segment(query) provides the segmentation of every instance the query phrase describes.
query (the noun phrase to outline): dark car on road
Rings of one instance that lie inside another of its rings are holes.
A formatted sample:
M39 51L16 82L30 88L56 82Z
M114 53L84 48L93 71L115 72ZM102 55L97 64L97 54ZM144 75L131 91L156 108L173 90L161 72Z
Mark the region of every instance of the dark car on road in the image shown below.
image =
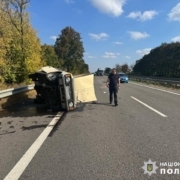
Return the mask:
M103 76L104 74L104 70L100 69L98 69L98 71L96 73L97 76Z
M123 82L129 83L128 82L128 77L125 73L121 72L119 74L118 72L120 79L121 84Z

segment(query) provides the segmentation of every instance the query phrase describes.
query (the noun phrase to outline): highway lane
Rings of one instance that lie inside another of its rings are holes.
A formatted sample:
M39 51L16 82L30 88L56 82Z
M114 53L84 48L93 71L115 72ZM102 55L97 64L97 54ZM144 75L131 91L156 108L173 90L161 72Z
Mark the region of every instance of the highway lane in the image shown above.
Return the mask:
M0 111L0 120L1 124L0 133L0 179L3 179L9 172L31 145L41 133L44 129L49 123L52 119L56 113L57 112L47 112L43 106L41 105L35 105L33 104L33 100L28 100L28 101L16 105L12 107L6 111Z
M108 104L108 90L105 86L105 77L95 77L95 87L98 103L96 104L89 103L80 105L74 112L67 113L47 139L31 162L20 178L21 179L38 179L71 180L75 179L82 180L87 179L92 180L100 179L104 180L129 179L137 180L152 179L164 180L169 179L179 179L179 175L160 175L159 171L151 176L144 174L142 167L145 161L151 160L158 162L155 164L159 167L159 162L179 162L180 156L180 138L179 133L180 127L179 123L180 117L178 108L180 96L154 90L132 84L122 84L119 94L119 106L115 107ZM168 116L163 117L131 98L131 96L136 98ZM15 161L13 161L8 168L6 165L6 172L10 171ZM34 141L36 135L41 132L40 131L32 138ZM11 162L11 157L7 160ZM22 150L19 154L23 154ZM42 120L47 116L45 115Z
M129 88L127 89L128 93L142 101L147 103L153 107L157 109L168 116L169 118L177 120L177 118L180 118L179 111L180 103L179 98L180 100L180 96L161 91L140 86L132 84L129 84Z

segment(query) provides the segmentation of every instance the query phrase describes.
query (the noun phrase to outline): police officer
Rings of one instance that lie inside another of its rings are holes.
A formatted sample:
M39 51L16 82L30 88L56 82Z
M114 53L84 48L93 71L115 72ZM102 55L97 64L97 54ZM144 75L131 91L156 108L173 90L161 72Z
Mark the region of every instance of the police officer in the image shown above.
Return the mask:
M114 93L114 101L116 107L118 104L118 96L117 98L118 89L120 89L120 79L118 74L116 74L116 70L117 69L113 68L111 73L109 74L106 84L109 89L110 97L110 104L112 104L113 96Z

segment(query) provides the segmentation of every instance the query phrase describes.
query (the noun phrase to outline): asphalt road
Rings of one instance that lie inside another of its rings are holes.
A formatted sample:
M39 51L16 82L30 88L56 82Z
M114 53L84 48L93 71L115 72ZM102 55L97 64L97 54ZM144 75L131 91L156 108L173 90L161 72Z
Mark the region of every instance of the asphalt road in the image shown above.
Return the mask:
M105 85L106 77L95 77L95 88L98 104L89 103L85 104L80 104L76 110L65 114L60 120L32 160L19 179L22 180L144 180L148 179L157 180L176 180L180 179L180 174L174 174L174 169L180 169L180 167L160 167L160 162L180 162L180 96L130 83L126 84L121 84L121 88L118 93L119 99L119 106L109 105L108 90ZM0 112L0 120L1 124L0 135L0 179L3 179L11 170L23 155L42 132L53 118L57 112L47 112L44 108L33 106L31 100L23 104L13 108L7 112ZM156 162L157 169L155 174L150 175L144 174L143 165L150 159ZM160 174L160 169L165 169L166 174ZM173 174L167 174L172 171L168 169L173 169Z

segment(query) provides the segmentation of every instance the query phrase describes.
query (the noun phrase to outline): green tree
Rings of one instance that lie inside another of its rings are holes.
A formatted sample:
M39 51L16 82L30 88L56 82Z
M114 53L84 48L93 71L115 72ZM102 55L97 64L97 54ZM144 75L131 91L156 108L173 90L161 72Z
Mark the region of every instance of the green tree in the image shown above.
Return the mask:
M112 69L108 67L106 67L104 73L106 74L110 74Z
M84 64L83 56L84 50L83 43L81 40L81 38L80 33L76 32L72 27L66 27L66 28L62 30L60 35L59 36L56 40L54 48L59 60L63 65L63 69L64 68L68 71L75 74L82 72L89 71L87 70L88 66ZM81 69L82 68L84 69Z
M129 73L133 73L134 64L131 64L129 68Z
M41 54L42 56L42 60L45 61L47 66L53 66L51 67L61 68L61 65L59 59L58 61L58 56L56 54L54 50L54 46L50 45L47 45L45 44L41 46L41 50L42 50Z
M129 67L127 63L125 64L123 64L122 67L122 72L127 73L129 69Z
M122 71L122 66L119 65L121 64L116 64L115 66L117 73Z
M133 73L135 74L149 76L168 77L180 77L180 43L178 42L174 43L174 42L169 44L165 43L162 43L160 46L153 49L151 51L148 55L146 55L136 62L136 63L133 69Z

